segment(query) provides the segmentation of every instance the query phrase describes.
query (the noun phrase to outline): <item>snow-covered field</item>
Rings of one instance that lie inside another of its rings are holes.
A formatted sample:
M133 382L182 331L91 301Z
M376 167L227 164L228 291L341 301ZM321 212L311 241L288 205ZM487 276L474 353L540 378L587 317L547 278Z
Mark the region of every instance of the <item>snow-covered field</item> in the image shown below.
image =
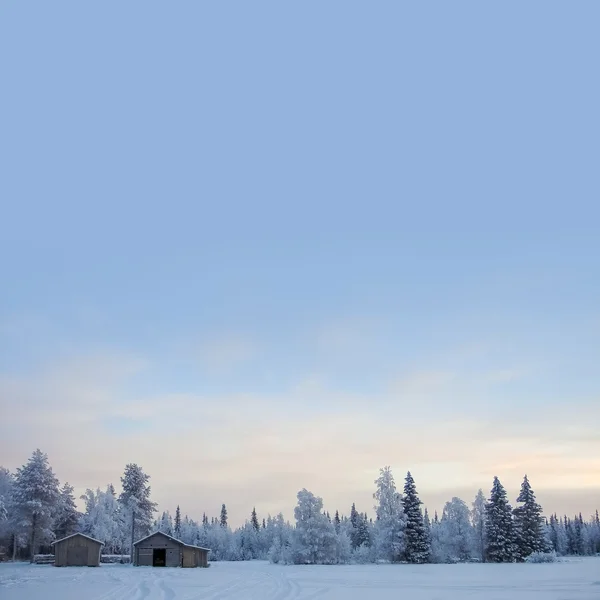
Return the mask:
M157 569L115 565L103 565L98 568L59 568L44 566L0 564L0 599L5 600L175 600L383 600L405 598L412 600L476 599L495 600L600 600L600 559L589 558L553 564L501 564L427 565L305 566L283 567L261 562L231 563L213 563L209 569Z

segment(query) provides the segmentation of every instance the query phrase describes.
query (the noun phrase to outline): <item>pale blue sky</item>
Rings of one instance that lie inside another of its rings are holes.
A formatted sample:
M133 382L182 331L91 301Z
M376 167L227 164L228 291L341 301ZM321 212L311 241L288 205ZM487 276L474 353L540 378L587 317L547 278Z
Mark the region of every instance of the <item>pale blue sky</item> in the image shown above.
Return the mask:
M400 478L409 467L433 505L461 490L475 491L498 474L515 490L525 470L554 510L592 510L600 495L600 374L600 87L598 75L600 3L594 2L345 2L103 2L1 3L0 8L0 196L2 223L0 238L0 409L0 461L14 469L37 445L48 451L59 475L79 487L116 482L123 463L136 460L152 474L156 496L166 508L185 499L191 514L229 501L241 518L248 507L289 512L297 489L306 486L341 508L357 499L367 510L377 468L390 462ZM94 438L110 448L103 459L68 453L69 441ZM163 431L171 454L144 446L148 432Z

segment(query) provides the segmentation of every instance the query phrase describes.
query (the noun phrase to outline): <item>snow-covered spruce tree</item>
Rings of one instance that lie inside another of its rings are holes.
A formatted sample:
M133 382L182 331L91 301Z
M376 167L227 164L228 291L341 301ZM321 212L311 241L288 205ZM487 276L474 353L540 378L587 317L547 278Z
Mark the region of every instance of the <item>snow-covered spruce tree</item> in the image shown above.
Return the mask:
M515 551L514 537L512 517L512 510L507 498L506 492L497 476L495 476L489 502L486 505L486 521L485 525L486 547L486 560L489 562L514 562L516 556Z
M353 527L356 528L358 523L357 522L359 517L359 513L356 509L355 503L353 503L351 508L350 515L350 521Z
M22 467L17 469L13 491L14 506L16 507L19 524L25 528L28 534L31 562L41 544L51 541L54 535L51 529L59 498L59 482L48 463L48 456L37 448L27 463Z
M144 473L143 469L135 463L131 463L126 465L123 477L121 477L122 487L122 492L119 498L122 513L127 516L124 520L128 525L132 540L130 549L133 554L133 542L149 534L150 532L153 520L153 514L156 510L156 504L150 500L151 489L148 483L150 476Z
M548 550L544 533L544 521L542 515L542 507L537 503L534 491L532 489L527 476L525 474L521 487L517 502L522 504L514 509L514 527L516 554L516 559L522 561L534 552L544 552Z
M440 539L442 547L442 557L444 562L464 562L470 560L474 554L474 531L470 519L470 513L466 503L461 498L453 497L452 500L446 503L443 511L443 515L439 526L440 530Z
M375 482L377 487L374 497L376 501L375 509L377 517L375 525L375 542L377 557L381 559L396 562L402 559L405 547L404 531L406 526L406 517L404 513L401 495L397 491L393 475L389 466L380 469L380 475Z
M429 540L425 529L421 507L422 502L419 499L414 480L409 470L405 479L403 505L406 518L406 526L404 532L405 541L404 558L408 563L424 563L429 561L430 547Z
M251 524L257 532L259 531L260 527L255 507L253 507L253 509L251 513Z
M340 511L336 510L334 518L334 526L336 530L337 533L339 533L340 529L340 523L341 523L340 519L339 512Z
M592 554L600 554L600 520L598 510L596 510L593 518L592 519L593 534L592 537L593 542L592 545Z
M471 521L474 530L475 548L475 556L478 560L483 561L485 560L485 514L486 500L482 490L480 488L472 504L471 517Z
M573 527L574 531L574 547L576 555L585 555L584 532L584 524L583 519L581 513L578 515L576 515L573 521L574 525Z
M221 508L220 517L220 525L223 527L227 527L228 523L228 515L226 507L227 506L223 503Z
M298 503L294 511L297 525L292 534L291 553L292 561L296 564L336 564L339 560L337 537L334 526L323 513L323 500L307 490L303 489L297 493Z
M550 545L550 549L558 554L562 554L559 550L559 541L558 526L559 528L558 520L556 514L550 515L549 523L547 527L547 532L548 538Z
M180 507L181 506L177 505L176 510L173 531L174 538L181 539L181 514Z
M352 541L353 550L362 546L371 547L372 543L371 536L371 532L368 520L367 521L366 515L359 515L357 521L357 526L354 530L354 535Z
M79 521L81 516L77 509L73 494L74 488L66 482L60 490L56 510L54 521L54 533L57 539L61 539L74 533L78 530Z

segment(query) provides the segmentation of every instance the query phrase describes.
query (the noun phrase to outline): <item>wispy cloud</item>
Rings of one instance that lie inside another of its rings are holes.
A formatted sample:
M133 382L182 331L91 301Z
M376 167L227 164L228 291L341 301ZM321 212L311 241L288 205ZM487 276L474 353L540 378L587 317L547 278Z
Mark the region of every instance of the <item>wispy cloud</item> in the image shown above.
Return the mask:
M117 482L125 462L138 461L152 475L154 494L164 507L187 501L190 512L208 510L224 501L240 514L263 498L266 510L291 510L297 489L306 486L323 495L330 504L342 506L353 498L370 506L373 479L382 464L392 464L400 478L406 469L412 469L425 496L440 490L486 487L493 473L504 477L514 486L526 471L540 489L555 487L557 482L577 488L588 487L597 481L599 440L589 425L600 418L600 404L588 409L588 421L575 421L567 431L563 422L538 414L534 429L520 419L494 419L457 399L451 411L437 410L435 401L445 403L457 389L469 389L459 374L433 371L407 374L391 392L382 395L350 394L326 387L322 381L310 378L276 394L136 394L130 391L130 382L145 375L149 363L132 356L98 356L53 365L31 377L1 377L0 382L0 443L3 459L12 468L22 463L36 445L47 451L59 475L80 488Z

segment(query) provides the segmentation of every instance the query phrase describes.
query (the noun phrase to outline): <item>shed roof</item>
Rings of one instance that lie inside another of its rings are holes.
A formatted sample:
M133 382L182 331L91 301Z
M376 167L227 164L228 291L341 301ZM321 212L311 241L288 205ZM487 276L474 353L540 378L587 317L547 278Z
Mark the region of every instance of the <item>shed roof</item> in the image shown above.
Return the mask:
M106 545L101 541L86 535L78 532L60 539L61 540L56 540L50 545L54 545L62 542L77 536L83 537L89 540L97 543L102 545Z
M167 538L176 543L186 547L191 548L199 549L205 551L210 552L210 549L206 548L185 543L181 540L174 537L162 531L155 531L149 535L135 542L133 546L136 546L142 542L158 534L159 534Z

